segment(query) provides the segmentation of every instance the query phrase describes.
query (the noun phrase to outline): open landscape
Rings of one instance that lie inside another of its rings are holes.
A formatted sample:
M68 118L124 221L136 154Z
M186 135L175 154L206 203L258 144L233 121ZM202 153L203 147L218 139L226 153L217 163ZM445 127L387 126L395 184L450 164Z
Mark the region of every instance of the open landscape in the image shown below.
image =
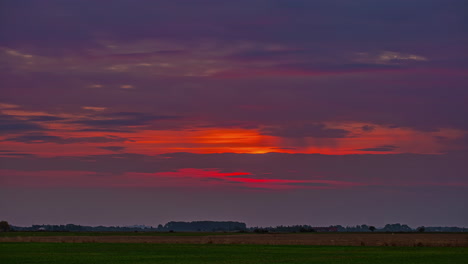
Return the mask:
M2 232L0 236L0 264L46 263L50 264L59 263L177 263L351 263L368 264L381 263L404 263L425 264L449 263L453 264L465 263L468 253L468 234L464 233L308 233L276 233L258 234L233 232L68 232Z
M98 0L0 0L0 264L146 264L202 264L295 264L468 264L468 45L467 0Z

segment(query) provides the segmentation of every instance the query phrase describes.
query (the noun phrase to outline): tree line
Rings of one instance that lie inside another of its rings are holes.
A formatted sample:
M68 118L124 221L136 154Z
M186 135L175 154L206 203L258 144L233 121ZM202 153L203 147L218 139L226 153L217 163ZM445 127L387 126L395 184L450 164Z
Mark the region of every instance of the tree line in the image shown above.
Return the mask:
M173 221L169 222L164 225L159 224L157 227L149 226L87 226L71 224L61 225L34 225L27 227L22 227L11 225L6 221L0 221L0 232L17 231L42 231L65 232L245 232L262 233L277 232L281 233L306 232L468 232L468 228L456 227L430 226L413 228L405 224L395 223L397 224L387 224L383 227L378 228L373 226L363 224L354 226L333 225L325 227L317 227L309 225L298 225L267 227L248 227L245 223L233 221L195 221L191 222Z

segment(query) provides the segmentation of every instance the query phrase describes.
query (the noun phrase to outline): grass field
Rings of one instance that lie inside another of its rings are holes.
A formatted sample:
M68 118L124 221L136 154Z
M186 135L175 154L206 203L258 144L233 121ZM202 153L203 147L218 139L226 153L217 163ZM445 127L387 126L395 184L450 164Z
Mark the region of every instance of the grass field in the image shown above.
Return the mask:
M228 263L250 263L254 264L265 263L334 263L385 264L395 263L416 264L420 263L428 264L465 263L468 258L468 248L424 247L367 247L335 246L261 245L225 245L161 244L89 243L0 243L0 263L7 264L48 263L46 264L63 263L73 264L84 263L95 263L118 264L133 263L215 263L219 264Z

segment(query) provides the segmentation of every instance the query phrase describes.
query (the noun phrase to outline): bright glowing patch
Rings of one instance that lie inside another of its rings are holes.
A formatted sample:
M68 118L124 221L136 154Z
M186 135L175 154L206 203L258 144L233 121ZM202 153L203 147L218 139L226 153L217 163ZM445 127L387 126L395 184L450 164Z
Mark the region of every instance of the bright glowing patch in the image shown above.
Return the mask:
M20 107L20 106L12 104L4 103L0 103L0 109L7 109L16 108Z
M87 106L83 106L82 109L86 110L99 111L103 111L107 109L106 107L97 107Z

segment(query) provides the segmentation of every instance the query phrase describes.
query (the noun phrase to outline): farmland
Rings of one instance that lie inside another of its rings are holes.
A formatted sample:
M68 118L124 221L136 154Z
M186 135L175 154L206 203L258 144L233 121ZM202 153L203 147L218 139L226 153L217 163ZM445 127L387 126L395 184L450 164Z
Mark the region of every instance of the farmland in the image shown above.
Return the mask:
M356 263L364 264L369 263L383 264L388 263L453 263L465 263L468 253L468 248L450 247L369 247L335 246L278 245L244 245L186 244L98 243L0 243L0 263L7 264L46 263L50 264L59 263L117 263L121 264L128 263L250 263Z
M89 232L85 233L73 232L13 232L0 234L0 242L52 242L85 243L145 243L168 244L236 244L269 245L311 245L334 246L408 246L412 247L416 246L445 247L468 247L468 234L464 233L346 233L278 233L262 234L240 233L207 233L199 232L185 233L181 232L169 233L125 233L121 232L95 233Z
M231 233L225 232L113 232L115 231L107 232L71 232L65 231L61 232L49 231L21 231L17 232L0 232L0 242L2 237L60 237L67 236L65 237L86 236L92 237L111 236L121 236L125 237L142 236L146 237L163 236L207 236L230 235L238 235L246 233L229 232Z

